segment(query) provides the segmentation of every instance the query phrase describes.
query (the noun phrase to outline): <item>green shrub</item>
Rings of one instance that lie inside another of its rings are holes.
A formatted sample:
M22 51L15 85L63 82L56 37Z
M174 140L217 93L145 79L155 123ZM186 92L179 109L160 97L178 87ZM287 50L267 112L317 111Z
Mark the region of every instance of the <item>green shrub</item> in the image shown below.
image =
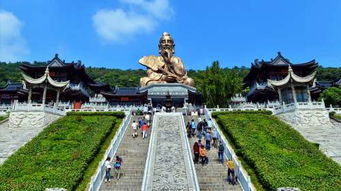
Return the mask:
M237 155L250 167L245 169L251 174L255 174L262 186L266 190L275 190L279 187L298 187L302 190L341 190L341 168L338 164L321 153L316 145L307 141L295 130L283 122L279 120L274 116L264 114L248 113L223 112L214 114L219 125L232 144Z
M266 110L262 110L258 111L232 111L227 113L234 114L257 114L272 115L272 111ZM225 114L228 112L220 111L222 112L214 112L212 113L212 117L215 118L220 115Z
M8 118L8 115L3 115L5 116L0 116L0 122Z
M335 113L337 112L330 112L329 115L329 117L336 119L341 121L341 115L337 114Z
M97 115L106 116L114 116L118 118L124 118L125 116L124 112L80 112L74 111L76 112L69 112L68 111L67 116L99 116Z
M341 120L341 115L337 114L334 114L333 118L334 116L336 119Z
M71 114L58 120L45 129L37 136L6 160L0 168L0 190L17 190L34 191L52 187L61 187L74 191L83 179L85 172L87 172L88 166L94 159L101 149L105 141L120 124L121 120L113 114L111 115L103 115L99 112L97 116L93 114L84 116Z

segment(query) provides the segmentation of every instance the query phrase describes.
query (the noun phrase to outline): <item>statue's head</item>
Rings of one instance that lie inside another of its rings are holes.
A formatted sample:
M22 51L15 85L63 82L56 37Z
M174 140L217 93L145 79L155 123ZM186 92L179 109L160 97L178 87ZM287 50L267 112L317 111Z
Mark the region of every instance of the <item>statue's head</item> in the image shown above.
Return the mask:
M161 37L159 41L159 46L158 44L159 50L159 54L165 58L171 58L175 52L174 47L175 47L175 43L174 43L173 39L168 32L164 32Z

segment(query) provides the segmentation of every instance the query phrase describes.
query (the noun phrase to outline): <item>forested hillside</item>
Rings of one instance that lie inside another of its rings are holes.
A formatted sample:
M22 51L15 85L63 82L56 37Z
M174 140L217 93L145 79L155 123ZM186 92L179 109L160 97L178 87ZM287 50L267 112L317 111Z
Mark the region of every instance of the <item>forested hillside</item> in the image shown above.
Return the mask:
M139 85L139 79L144 76L146 76L146 71L141 69L137 70L129 70L113 69L103 68L87 67L86 70L89 75L96 81L108 83L112 86L126 87L137 86ZM22 80L21 73L19 66L24 63L28 64L30 62L22 62L10 63L0 62L0 86L5 85L8 80L15 82L19 82ZM317 78L320 81L329 81L341 78L341 67L329 68L319 67L317 71L318 71ZM238 71L238 76L242 78L249 72L249 68L243 67L235 67L231 69L225 68L223 73L228 74L232 74L229 72ZM200 79L205 78L205 70L188 70L188 76L194 78L197 83ZM47 63L44 62L35 62L31 64L43 65Z

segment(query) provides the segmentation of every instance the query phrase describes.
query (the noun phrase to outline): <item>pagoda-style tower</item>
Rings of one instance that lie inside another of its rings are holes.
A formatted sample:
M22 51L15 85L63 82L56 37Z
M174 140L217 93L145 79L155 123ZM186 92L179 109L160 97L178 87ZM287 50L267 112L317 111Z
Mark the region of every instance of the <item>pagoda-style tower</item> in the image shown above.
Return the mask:
M246 95L247 101L252 102L257 102L262 103L270 101L275 101L279 99L279 94L268 84L268 80L281 80L287 77L289 73L288 67L290 66L295 73L294 74L297 78L312 75L319 64L313 60L303 63L293 63L283 56L279 51L277 56L269 61L259 60L257 59L252 63L250 71L244 79L244 85L250 89ZM298 101L302 100L299 97Z

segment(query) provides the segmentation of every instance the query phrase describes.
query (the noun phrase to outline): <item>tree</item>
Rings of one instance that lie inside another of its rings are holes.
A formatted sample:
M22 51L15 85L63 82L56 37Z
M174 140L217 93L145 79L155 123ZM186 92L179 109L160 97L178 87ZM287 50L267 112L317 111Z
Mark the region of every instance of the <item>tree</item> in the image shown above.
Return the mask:
M242 90L242 80L237 69L221 69L218 61L214 61L210 67L207 67L205 71L201 72L199 76L196 80L198 91L202 93L204 100L205 104L209 107L214 107L218 105L221 107L226 107L228 102L236 93L240 93Z
M320 99L324 99L325 104L328 106L331 104L334 106L341 106L341 88L336 87L332 87L327 89L320 95Z

